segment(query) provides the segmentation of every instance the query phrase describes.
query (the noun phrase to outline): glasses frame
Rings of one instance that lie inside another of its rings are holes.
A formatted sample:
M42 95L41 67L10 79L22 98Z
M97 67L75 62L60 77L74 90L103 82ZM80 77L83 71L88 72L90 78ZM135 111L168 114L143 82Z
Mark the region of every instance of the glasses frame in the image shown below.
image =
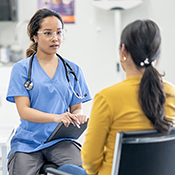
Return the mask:
M53 31L48 31L49 32L53 33L52 34L51 38L47 39L46 37L45 39L44 32L48 32L47 31L47 30L42 31L38 31L37 33L41 33L43 37L43 39L47 40L51 40L54 36L55 35L58 37L56 38L65 39L65 37L67 30L65 29L63 29L59 32L61 32L60 35L60 37L57 36L59 35L55 34L60 31L51 32Z

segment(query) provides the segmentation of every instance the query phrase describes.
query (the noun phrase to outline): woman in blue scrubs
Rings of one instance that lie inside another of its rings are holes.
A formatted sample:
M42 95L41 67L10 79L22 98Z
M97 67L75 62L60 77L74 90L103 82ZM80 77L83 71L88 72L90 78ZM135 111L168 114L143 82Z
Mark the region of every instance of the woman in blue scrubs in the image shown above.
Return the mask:
M71 123L73 123L72 119L74 119L77 124L81 124L87 121L87 117L82 113L82 104L92 99L85 79L82 71L80 67L71 61L64 59L72 68L77 76L81 89L82 93L87 95L83 98L78 98L73 92L66 78L66 74L64 65L60 58L56 54L61 45L64 33L64 24L59 14L53 11L46 9L41 9L36 12L29 22L28 27L28 34L32 43L26 52L27 58L16 63L13 65L8 91L6 99L10 102L16 103L21 122L14 135L11 141L11 149L8 156L8 167L9 175L19 174L20 175L34 175L39 174L40 169L46 160L60 166L67 164L72 164L81 167L82 163L79 149L76 145L78 141L71 139L59 139L46 143L44 143L56 127L59 122L63 122L66 127ZM32 63L31 76L31 81L34 85L31 90L27 90L24 85L28 78L29 67L30 61L33 55L34 55ZM79 92L79 88L77 82L72 74L69 74L70 82L72 85L75 92Z

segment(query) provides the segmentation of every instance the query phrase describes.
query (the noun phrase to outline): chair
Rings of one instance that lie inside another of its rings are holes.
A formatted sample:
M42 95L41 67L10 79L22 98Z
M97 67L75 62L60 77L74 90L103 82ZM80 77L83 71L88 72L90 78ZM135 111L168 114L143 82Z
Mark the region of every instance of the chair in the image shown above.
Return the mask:
M71 175L71 174L63 172L53 168L49 168L49 166L46 170L47 175Z
M44 175L47 174L52 175L50 174L59 175L81 175L79 174L83 175L87 175L86 170L81 167L76 165L70 164L64 164L64 165L59 167L59 168L55 165L52 163L50 164L44 164L43 168L40 169L43 171L40 171L40 175Z
M42 167L40 171L40 174L43 175L41 174L54 175L71 175L71 174L63 172L59 170L56 169L58 168L57 165L54 164L50 162L46 162Z
M3 171L0 174L5 175L9 174L8 173L7 168L7 160L8 148L10 140L13 135L15 131L15 125L4 124L0 124L0 141L1 157L1 165L3 166L0 166L0 171Z
M130 132L121 132L117 133L115 146L114 153L112 170L111 175L175 175L175 128L173 128L170 133L171 134L165 135L159 133L155 130L142 131Z

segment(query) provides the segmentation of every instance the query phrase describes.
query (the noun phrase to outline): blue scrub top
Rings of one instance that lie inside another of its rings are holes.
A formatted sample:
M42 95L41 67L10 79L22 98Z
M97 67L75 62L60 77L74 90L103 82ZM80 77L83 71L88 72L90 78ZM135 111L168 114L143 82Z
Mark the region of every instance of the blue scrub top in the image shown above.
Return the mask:
M47 113L60 114L65 113L69 106L80 103L86 102L92 99L84 76L82 71L80 67L74 63L70 61L65 59L66 62L71 66L78 78L83 95L88 94L84 99L79 99L75 96L66 78L66 74L64 65L59 57L59 62L58 67L52 79L48 76L44 70L40 65L37 60L35 55L32 63L31 80L34 85L33 89L29 91L25 89L24 84L27 81L30 61L31 57L28 58L15 63L12 69L9 86L6 99L7 101L15 103L14 98L16 96L25 96L30 98L31 108ZM45 144L44 143L57 126L57 123L36 123L30 122L26 120L20 119L21 123L17 129L16 132L11 141L11 149L8 155L8 157L13 153L17 151L20 152L24 152L28 153L37 151L50 146L60 141L65 140L71 140L69 139L59 139L49 142ZM79 92L78 85L73 75L69 73L70 81L75 91L75 92Z

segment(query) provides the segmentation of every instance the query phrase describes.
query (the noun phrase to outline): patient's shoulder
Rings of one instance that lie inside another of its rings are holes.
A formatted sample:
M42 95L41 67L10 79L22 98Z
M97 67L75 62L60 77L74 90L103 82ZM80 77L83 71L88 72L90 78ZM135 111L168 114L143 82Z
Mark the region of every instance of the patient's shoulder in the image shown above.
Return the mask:
M171 93L175 94L175 85L172 83L164 80L163 83L164 81L165 92L170 93Z

